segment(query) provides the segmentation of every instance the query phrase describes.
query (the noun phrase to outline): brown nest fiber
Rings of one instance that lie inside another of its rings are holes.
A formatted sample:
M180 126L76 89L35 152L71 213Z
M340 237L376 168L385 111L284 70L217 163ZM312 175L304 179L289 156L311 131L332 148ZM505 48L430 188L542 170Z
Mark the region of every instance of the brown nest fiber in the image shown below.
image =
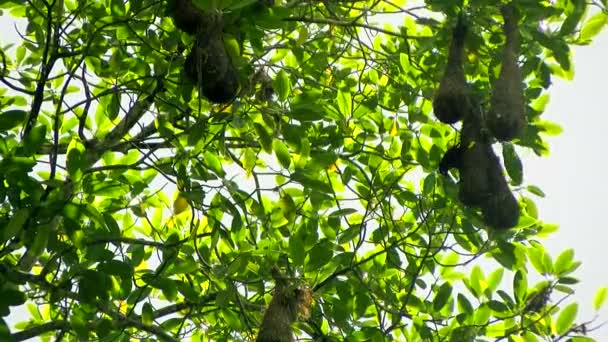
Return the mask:
M441 80L433 101L433 109L436 117L442 122L450 124L454 123L460 120L470 111L471 107L469 96L469 91L464 72L463 64L464 58L464 46L467 28L462 15L461 15L452 33L452 40L450 45L447 63Z
M169 0L169 11L171 14L175 26L182 31L192 35L196 34L198 26L201 22L202 13L197 7L193 5L191 0Z
M226 103L233 99L237 94L239 87L239 75L224 45L222 30L222 20L220 14L209 14L204 20L209 24L199 26L195 43L184 65L185 72L189 79L197 85L200 93L210 101L216 103Z
M495 81L493 85L490 107L486 119L487 126L493 136L502 141L509 141L519 136L526 125L525 104L521 71L517 61L519 54L519 34L517 25L518 19L517 11L512 2L510 4L502 6L500 10L504 20L503 30L506 39L502 54L502 63L499 76Z
M304 316L308 316L312 300L312 291L308 288L295 286L288 281L275 266L271 271L276 284L273 297L264 315L256 341L257 342L291 342L295 341L291 325L297 320L299 314Z
M447 169L454 167L458 168L460 177L459 186L459 199L466 206L480 208L486 224L496 229L507 229L516 226L520 215L519 205L512 193L505 178L500 160L494 152L491 145L482 132L479 117L472 112L464 118L460 146L450 149L444 156L440 164L440 171L447 173Z
M218 103L226 103L232 100L237 95L239 88L239 74L233 63L231 56L227 52L224 42L223 27L223 19L221 13L201 10L194 6L191 0L172 0L169 6L175 26L185 32L196 36L195 42L185 61L184 68L185 74L190 81L197 85L200 94L211 102Z

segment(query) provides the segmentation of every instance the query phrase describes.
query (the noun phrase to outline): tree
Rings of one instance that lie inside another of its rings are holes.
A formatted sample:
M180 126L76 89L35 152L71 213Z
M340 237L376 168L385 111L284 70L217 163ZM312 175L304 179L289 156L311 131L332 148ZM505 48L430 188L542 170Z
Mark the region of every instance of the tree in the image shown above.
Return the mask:
M577 321L577 303L563 301L575 291L577 262L571 249L552 258L538 239L556 230L538 217L533 197L544 196L540 188L524 183L518 152L527 148L542 156L548 153L546 136L559 133L559 126L541 118L552 77L572 78L571 44L588 44L608 20L605 4L560 0L552 2L517 1L521 47L517 60L525 85L526 125L516 140L499 143L510 186L518 200L518 224L512 229L494 229L476 207L463 205L458 196L458 172L437 173L444 152L458 143L460 126L443 124L434 117L432 103L445 67L453 28L460 17L468 26L463 63L474 110L485 112L501 68L504 39L499 2L487 0L465 2L429 0L419 6L405 5L405 1L236 1L63 1L31 0L26 2L0 1L2 12L27 21L18 43L1 47L0 102L0 283L1 339L18 341L37 336L47 340L254 340L276 283L275 305L299 299L289 312L300 318L293 326L297 336L318 341L483 341L592 340L584 336L594 323ZM13 311L28 309L29 318L13 327L5 318ZM603 304L607 291L601 288L596 297L595 311ZM492 266L479 266L479 256L488 256ZM601 11L591 16L591 6Z

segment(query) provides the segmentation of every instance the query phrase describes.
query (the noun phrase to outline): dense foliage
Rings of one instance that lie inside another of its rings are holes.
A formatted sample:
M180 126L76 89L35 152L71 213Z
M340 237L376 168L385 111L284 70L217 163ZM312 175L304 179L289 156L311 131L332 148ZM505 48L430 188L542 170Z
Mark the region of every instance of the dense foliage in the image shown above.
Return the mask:
M0 74L0 279L0 341L40 337L44 340L163 341L254 340L272 294L274 265L288 275L293 283L311 288L314 303L293 327L297 336L318 341L521 341L560 340L584 341L592 323L577 320L577 304L565 300L574 292L576 262L572 249L551 257L539 240L557 229L538 217L534 200L543 190L525 182L518 153L527 148L542 156L548 153L547 136L560 133L560 126L542 119L552 77L572 78L571 44L588 44L608 20L605 1L590 4L583 0L519 1L521 46L519 64L524 82L527 124L518 140L495 144L522 212L514 229L497 231L487 226L478 210L463 206L458 199L458 172L444 176L436 170L444 153L458 142L459 125L441 124L432 113L432 100L444 69L453 26L462 8L468 27L463 69L481 107L490 102L491 86L499 74L504 40L498 0L429 0L424 4L410 4L403 0L315 1L196 0L193 5L222 17L224 49L238 72L238 96L224 104L213 104L199 94L183 67L188 55L203 39L178 29L171 15L173 1L0 0L3 19L17 18L18 41L9 45L4 34L14 27L3 23ZM598 310L608 293L605 289L598 291L594 310ZM15 324L16 312L29 314L27 320Z

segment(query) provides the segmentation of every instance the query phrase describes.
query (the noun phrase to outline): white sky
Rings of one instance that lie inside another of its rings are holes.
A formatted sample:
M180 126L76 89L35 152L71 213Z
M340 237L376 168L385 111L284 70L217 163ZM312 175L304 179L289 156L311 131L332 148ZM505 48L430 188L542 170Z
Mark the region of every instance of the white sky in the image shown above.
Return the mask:
M553 85L549 90L551 100L542 118L561 124L564 129L563 135L550 138L551 156L544 158L539 158L530 153L523 156L525 183L539 185L548 196L543 199L534 198L539 208L539 215L544 221L559 224L562 229L544 242L554 258L567 248L574 248L576 259L584 263L575 275L583 282L577 285L574 300L579 303L579 322L593 319L592 302L597 289L608 284L608 268L604 265L608 258L608 224L603 216L608 214L608 181L604 181L604 173L608 166L608 154L603 150L608 144L602 140L608 126L603 95L608 97L608 88L604 83L608 78L608 30L604 30L590 46L574 47L575 78L570 82L555 78ZM12 26L7 26L4 16L0 21L5 28L0 44L17 39ZM601 340L608 335L608 324L588 336ZM604 307L597 322L608 321L608 307ZM22 321L26 316L16 317L11 315L12 320ZM9 320L9 325L16 323Z
M593 299L597 289L608 284L608 228L608 178L604 179L608 165L608 154L605 149L608 144L604 139L608 126L607 107L603 100L608 100L608 88L604 83L608 78L608 30L604 30L591 45L574 47L575 77L571 82L555 79L549 91L551 99L542 118L559 123L564 130L563 134L549 139L551 154L546 158L538 158L531 154L523 157L525 182L540 186L546 194L546 198L536 200L539 210L539 215L544 221L559 224L561 229L544 243L554 258L563 250L570 248L575 250L575 258L583 263L575 275L583 282L576 286L577 291L574 298L579 304L579 321L592 319L594 314L592 310ZM608 324L591 335L601 341L606 341L608 337ZM608 307L604 306L600 314L600 321L608 321Z

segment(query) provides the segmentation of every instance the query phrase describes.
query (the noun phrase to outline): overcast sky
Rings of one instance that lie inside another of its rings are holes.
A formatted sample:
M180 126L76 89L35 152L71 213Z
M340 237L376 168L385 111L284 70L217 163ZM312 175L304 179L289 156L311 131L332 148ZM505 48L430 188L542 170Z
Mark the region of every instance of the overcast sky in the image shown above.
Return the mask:
M549 89L551 100L542 118L561 124L564 134L549 138L551 153L549 157L537 158L529 154L523 158L525 182L540 186L547 196L537 201L540 216L544 221L559 224L561 229L545 242L554 258L567 248L574 248L576 259L583 262L576 274L582 282L577 287L575 298L579 303L579 316L585 320L593 318L592 304L595 293L599 287L608 286L608 200L608 154L606 150L608 144L604 139L608 138L608 114L607 110L608 88L605 83L608 79L608 30L604 30L591 45L574 47L575 76L572 82L554 79L554 85ZM608 341L608 324L592 335L600 341ZM600 321L608 321L608 307L604 306L600 315Z

